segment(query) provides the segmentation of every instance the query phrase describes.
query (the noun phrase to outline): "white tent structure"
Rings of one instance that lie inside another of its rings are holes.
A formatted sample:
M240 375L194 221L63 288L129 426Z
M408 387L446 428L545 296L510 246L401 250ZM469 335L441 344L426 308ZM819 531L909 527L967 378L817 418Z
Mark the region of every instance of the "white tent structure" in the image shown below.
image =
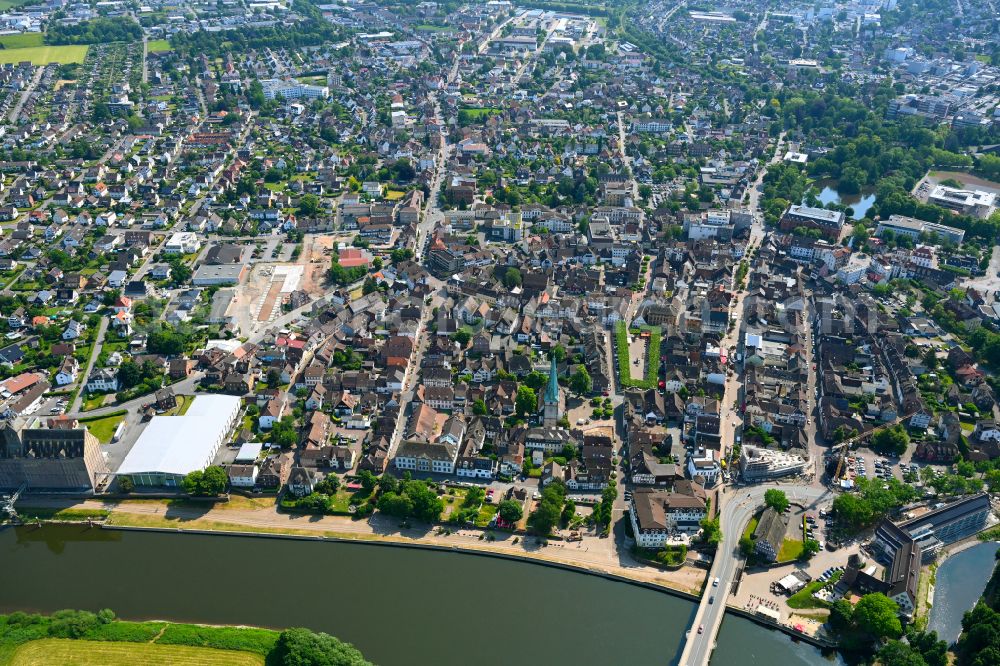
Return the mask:
M195 397L186 414L174 416L154 416L120 465L117 474L131 477L136 486L177 486L188 473L208 467L227 438L239 415L241 401L239 397L223 395L204 395Z

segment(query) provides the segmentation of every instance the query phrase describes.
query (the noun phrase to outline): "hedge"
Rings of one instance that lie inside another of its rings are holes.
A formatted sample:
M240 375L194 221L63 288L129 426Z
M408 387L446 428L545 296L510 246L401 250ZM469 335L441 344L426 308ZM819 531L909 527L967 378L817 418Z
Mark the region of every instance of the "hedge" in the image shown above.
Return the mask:
M658 376L658 360L661 341L661 331L659 327L646 326L641 329L650 333L645 372L645 378L640 380L634 379L631 375L629 362L630 358L628 344L628 330L624 321L619 320L615 325L615 337L619 370L619 384L624 388L631 387L645 389L656 388Z

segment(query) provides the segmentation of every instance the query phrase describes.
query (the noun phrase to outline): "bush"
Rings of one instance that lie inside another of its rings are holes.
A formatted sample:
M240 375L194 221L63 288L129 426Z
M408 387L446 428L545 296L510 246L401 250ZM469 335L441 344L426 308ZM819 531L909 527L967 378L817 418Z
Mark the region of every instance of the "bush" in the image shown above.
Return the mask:
M226 650L235 650L252 652L266 656L274 649L279 637L273 630L235 627L207 627L179 624L169 624L156 642L163 644L195 646Z
M286 666L363 666L369 664L358 650L348 643L344 643L335 638L324 633L314 633L305 629L290 629L281 633L270 662Z

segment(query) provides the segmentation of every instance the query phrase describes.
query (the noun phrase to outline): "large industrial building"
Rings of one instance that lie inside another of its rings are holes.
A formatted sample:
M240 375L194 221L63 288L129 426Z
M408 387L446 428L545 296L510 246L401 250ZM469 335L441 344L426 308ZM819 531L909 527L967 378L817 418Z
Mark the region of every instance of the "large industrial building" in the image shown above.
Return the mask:
M154 416L129 452L117 471L117 476L129 476L136 486L178 486L185 475L193 471L202 470L209 466L224 443L237 420L240 410L241 401L239 397L222 395L203 395L195 398L186 414L177 416Z
M3 429L0 444L0 490L13 490L25 483L28 490L43 491L92 492L107 479L109 471L96 437L85 428L55 428L29 427L18 432L8 423Z

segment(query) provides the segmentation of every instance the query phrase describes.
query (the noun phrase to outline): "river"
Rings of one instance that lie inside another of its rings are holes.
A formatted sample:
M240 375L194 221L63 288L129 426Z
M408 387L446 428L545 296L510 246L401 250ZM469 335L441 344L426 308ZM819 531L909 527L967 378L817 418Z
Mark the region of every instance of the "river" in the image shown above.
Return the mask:
M696 607L692 602L654 590L566 570L490 557L378 545L246 537L103 530L77 526L0 529L0 611L50 612L61 608L110 609L126 619L154 619L223 624L250 624L270 627L305 626L354 643L373 662L386 666L409 664L628 664L633 666L675 664ZM740 618L726 618L713 664L749 663L807 665L828 663L815 649Z
M939 637L950 644L957 640L961 632L961 621L964 613L972 608L981 596L994 569L995 561L995 554L1000 547L1000 542L984 542L973 546L947 558L936 570L933 604L927 628L938 632Z

